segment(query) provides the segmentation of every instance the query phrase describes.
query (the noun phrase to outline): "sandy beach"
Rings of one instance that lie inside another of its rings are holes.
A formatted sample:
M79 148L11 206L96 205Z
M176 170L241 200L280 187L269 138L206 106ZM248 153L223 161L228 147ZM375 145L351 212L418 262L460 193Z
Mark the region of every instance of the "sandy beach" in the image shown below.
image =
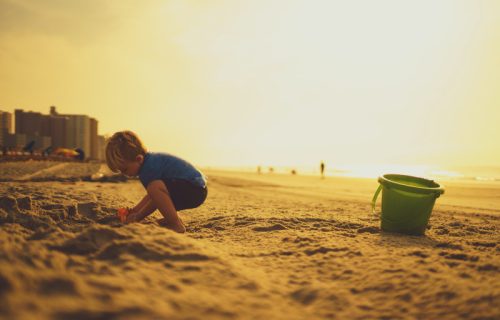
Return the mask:
M382 232L379 227L379 218L371 213L370 201L377 186L376 179L330 178L221 171L204 171L209 179L208 200L199 208L180 212L188 230L186 234L177 234L156 224L161 215L157 212L141 223L122 225L115 216L116 208L134 205L145 193L139 181L109 177L100 164L25 162L0 164L0 318L5 319L500 319L500 184L492 182L443 182L447 192L437 200L426 236L411 236Z

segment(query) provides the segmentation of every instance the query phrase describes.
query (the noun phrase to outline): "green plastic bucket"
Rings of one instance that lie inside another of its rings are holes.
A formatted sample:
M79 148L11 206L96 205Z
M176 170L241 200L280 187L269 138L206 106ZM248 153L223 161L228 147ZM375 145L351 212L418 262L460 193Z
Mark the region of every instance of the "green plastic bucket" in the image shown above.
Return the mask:
M440 195L444 193L444 188L435 181L412 176L396 174L386 174L378 178L379 186L374 195L372 202L372 209L375 213L375 204L380 191L382 191L381 229L390 232L395 232L413 235L424 235L435 201Z

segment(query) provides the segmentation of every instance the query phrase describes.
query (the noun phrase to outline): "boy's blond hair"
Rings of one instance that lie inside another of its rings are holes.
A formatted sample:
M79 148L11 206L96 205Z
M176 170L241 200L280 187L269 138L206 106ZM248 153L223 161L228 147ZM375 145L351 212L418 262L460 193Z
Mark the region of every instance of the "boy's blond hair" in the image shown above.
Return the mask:
M123 165L125 161L134 161L138 155L146 155L146 149L143 144L139 138L134 132L130 131L121 131L116 133L107 141L106 150L106 160L108 167L114 172L119 172L119 167Z

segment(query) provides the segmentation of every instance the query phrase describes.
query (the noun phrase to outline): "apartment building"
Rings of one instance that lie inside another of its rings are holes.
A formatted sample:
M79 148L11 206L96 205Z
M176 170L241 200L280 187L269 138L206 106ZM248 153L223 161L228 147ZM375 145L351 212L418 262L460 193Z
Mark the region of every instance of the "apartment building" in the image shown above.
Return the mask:
M0 111L0 145L8 147L22 147L27 143L34 141L35 148L41 150L51 147L54 149L61 147L74 149L78 148L82 149L85 153L86 158L102 160L104 144L103 140L98 134L98 121L86 115L58 114L55 106L51 106L50 111L48 115L37 112L27 111L20 109L14 110L15 134L12 128L12 114Z

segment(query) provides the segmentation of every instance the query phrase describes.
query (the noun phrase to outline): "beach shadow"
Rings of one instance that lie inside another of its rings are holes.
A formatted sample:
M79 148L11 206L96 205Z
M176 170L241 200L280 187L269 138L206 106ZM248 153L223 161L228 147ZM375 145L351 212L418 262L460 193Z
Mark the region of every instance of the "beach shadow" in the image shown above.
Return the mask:
M434 248L440 244L441 242L428 235L415 236L413 235L408 235L400 233L395 233L387 232L380 230L378 239L380 244L384 246L406 247L411 248L409 247L430 248Z

